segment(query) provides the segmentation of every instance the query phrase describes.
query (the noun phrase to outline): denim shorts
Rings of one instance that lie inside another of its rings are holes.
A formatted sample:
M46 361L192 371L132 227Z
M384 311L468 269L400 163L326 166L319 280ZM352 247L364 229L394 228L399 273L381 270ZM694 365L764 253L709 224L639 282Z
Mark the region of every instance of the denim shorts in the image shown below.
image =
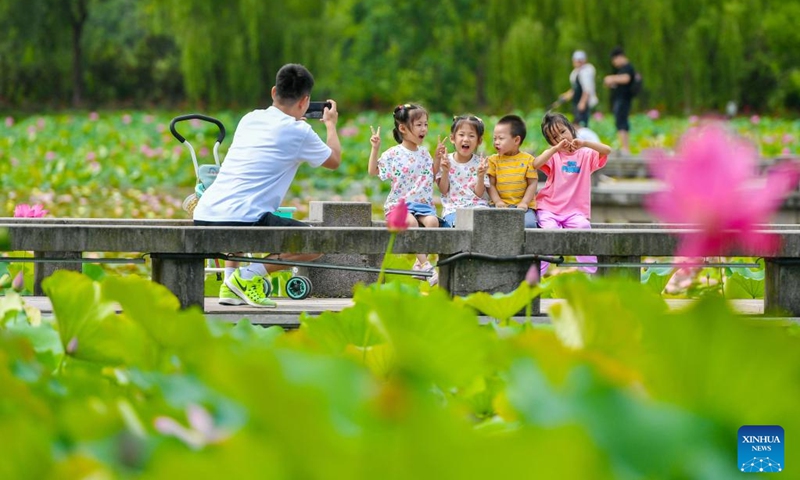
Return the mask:
M416 217L421 216L437 216L437 213L434 207L430 205L416 202L408 202L407 205L409 213L410 213Z

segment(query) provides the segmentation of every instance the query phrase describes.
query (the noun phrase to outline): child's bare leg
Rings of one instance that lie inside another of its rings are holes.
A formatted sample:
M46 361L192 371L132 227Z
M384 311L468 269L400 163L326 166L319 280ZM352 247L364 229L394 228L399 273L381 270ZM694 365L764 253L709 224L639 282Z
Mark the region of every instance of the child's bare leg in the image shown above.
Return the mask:
M438 228L440 225L439 220L437 217L430 215L423 216L417 217L417 220L420 225L425 228ZM427 254L418 254L418 258L421 258L420 262L423 264L429 260Z
M418 220L421 225L426 228L438 228L440 224L439 225L439 220L436 216L428 215L426 216L422 216L418 217Z

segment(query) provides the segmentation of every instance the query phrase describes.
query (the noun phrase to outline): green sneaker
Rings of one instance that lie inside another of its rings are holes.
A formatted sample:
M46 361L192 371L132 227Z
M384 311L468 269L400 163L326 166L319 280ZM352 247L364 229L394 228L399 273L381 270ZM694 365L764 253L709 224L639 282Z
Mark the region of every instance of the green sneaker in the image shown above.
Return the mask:
M219 303L223 305L234 305L236 306L245 304L245 302L236 294L223 282L220 287L219 296Z
M267 298L264 289L264 276L254 276L251 280L246 280L241 277L240 269L238 269L223 282L229 287L231 291L247 304L256 307L274 308L278 304Z

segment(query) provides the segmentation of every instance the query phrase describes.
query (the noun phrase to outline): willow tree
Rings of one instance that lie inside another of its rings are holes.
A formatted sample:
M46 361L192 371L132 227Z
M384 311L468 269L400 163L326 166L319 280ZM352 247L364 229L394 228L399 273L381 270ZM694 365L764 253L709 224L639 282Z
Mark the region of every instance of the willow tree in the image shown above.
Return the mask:
M0 42L0 90L4 95L16 100L35 98L48 94L63 98L66 92L70 90L73 105L82 104L84 89L84 67L82 43L83 31L93 4L93 0L28 0L24 2L13 0L0 0L0 28L5 32ZM71 82L65 82L64 77L70 78Z
M292 62L303 63L306 58L317 55L315 30L322 24L323 0L231 0L224 5L204 0L150 0L142 5L152 16L152 25L157 31L172 35L181 52L181 65L186 93L192 101L206 101L216 104L250 104L268 99L275 73L283 63Z

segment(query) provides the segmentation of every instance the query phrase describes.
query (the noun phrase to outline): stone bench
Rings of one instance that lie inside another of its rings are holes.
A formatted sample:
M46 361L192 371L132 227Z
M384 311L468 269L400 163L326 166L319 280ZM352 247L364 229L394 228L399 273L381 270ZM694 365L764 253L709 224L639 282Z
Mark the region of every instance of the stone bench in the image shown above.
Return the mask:
M227 252L282 252L327 254L320 262L348 265L378 266L391 234L382 226L373 226L370 203L312 202L310 215L314 228L249 227L236 229L235 236L228 227L197 227L187 220L22 219L0 219L0 228L7 230L9 241L6 250L33 251L38 259L59 259L67 263L37 265L37 283L56 267L80 270L83 252L142 252L151 254L153 280L163 284L176 294L184 306L203 305L204 259ZM670 226L597 225L593 230L553 230L523 229L522 212L511 209L458 210L456 229L411 229L398 235L394 253L438 253L443 264L440 268L440 285L456 296L479 291L510 292L521 282L533 261L515 259L527 255L596 255L601 264L638 262L644 256L671 256L675 253L677 228ZM774 257L766 258L766 281L765 310L771 312L780 309L800 316L800 230L782 225L764 227L782 237L782 248ZM330 270L309 269L318 296L342 296L326 293L325 286L334 286L348 295L356 281L374 282L375 273L341 272L332 280ZM615 273L638 279L639 269L601 269L604 274ZM445 261L465 252L478 255L456 257L454 261ZM731 255L754 256L743 251Z

